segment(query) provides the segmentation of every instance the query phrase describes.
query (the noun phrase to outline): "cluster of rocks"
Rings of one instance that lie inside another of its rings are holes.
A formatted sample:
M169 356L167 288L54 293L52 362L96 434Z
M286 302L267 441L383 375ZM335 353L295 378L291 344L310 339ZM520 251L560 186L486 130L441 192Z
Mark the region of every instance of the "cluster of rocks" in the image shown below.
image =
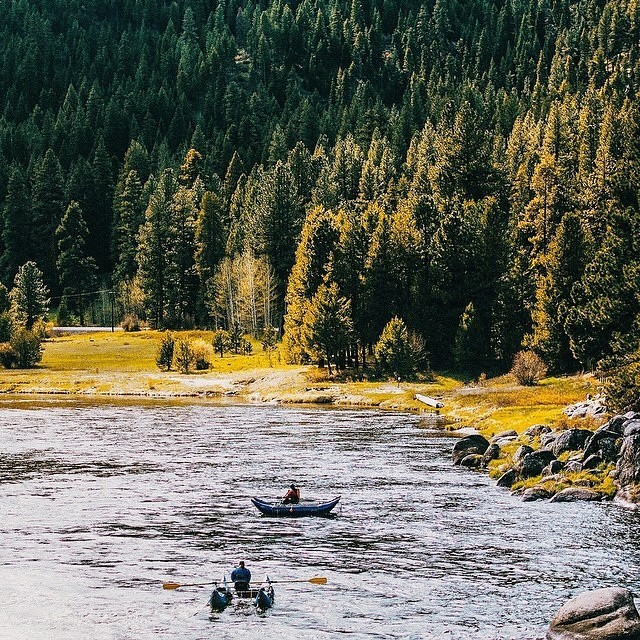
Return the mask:
M546 636L546 640L640 640L640 616L634 602L634 595L629 589L618 587L611 587L585 592L567 601L558 611L552 620Z
M511 487L515 482L541 476L540 483L521 492L521 498L526 501L544 499L560 502L583 500L601 500L606 495L592 488L593 482L587 479L570 482L566 474L595 469L605 462L616 469L611 471L618 488L616 499L632 504L640 503L640 413L630 412L612 418L595 431L577 428L555 431L546 425L533 425L520 436L514 431L507 431L496 435L489 440L478 434L466 436L456 442L452 454L454 464L480 469L487 468L489 462L501 458L503 446L522 442L510 461L511 465L497 481L498 486ZM530 445L535 443L540 443L537 449Z

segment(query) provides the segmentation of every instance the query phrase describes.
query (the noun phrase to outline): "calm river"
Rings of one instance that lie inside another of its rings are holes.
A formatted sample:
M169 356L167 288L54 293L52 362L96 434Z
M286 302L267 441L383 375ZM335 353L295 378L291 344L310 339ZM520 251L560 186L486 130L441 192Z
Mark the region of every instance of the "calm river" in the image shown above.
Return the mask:
M433 436L417 416L369 411L341 411L264 406L150 402L131 404L73 403L56 400L4 402L0 406L0 582L3 588L0 621L1 640L279 639L370 638L483 639L542 638L551 615L569 597L586 589L618 584L640 591L640 516L611 505L521 503L484 476L451 465L452 439ZM264 616L235 605L213 618L206 609L208 587L162 590L162 581L197 582L221 579L242 558L257 579L288 580L327 576L327 586L299 583L276 585L276 606ZM279 496L293 479L300 484L305 498L343 497L335 518L286 520L261 517L248 500L252 495Z

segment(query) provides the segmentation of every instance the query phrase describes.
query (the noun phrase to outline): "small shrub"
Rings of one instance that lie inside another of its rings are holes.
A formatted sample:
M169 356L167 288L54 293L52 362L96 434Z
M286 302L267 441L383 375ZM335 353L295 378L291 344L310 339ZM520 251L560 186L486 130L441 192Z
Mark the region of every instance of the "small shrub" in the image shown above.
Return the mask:
M535 386L541 378L545 376L547 372L547 367L540 357L532 351L520 351L515 355L511 371L511 373L516 379L518 383L524 386Z
M122 327L125 332L136 332L141 330L140 320L137 315L133 314L126 314L123 318L121 324Z
M231 340L229 332L225 330L218 330L214 332L212 340L212 345L215 351L220 354L220 358L224 356L225 351L229 351L231 347Z
M242 345L244 339L243 337L244 331L238 322L234 322L229 332L230 345L230 349L234 351L237 355L241 351Z
M206 370L210 368L213 355L213 348L209 343L201 339L192 341L191 346L193 353L196 370Z
M17 355L11 346L9 342L5 341L5 342L0 343L0 364L6 369L12 368L16 366L17 362Z
M42 358L41 338L32 331L22 328L15 332L11 338L10 345L16 355L16 368L33 368Z
M47 332L47 324L43 319L39 319L34 322L32 329L33 334L38 337L42 341L48 337Z
M326 368L321 368L320 367L313 369L309 369L305 372L305 376L310 383L323 383L328 381L329 377Z
M278 330L274 327L270 325L266 325L263 330L261 343L263 349L267 354L268 358L269 366L272 366L271 358L272 352L276 349L278 334Z
M162 370L170 371L173 362L175 346L175 339L171 333L167 333L162 339L157 353L156 362L157 366Z
M174 355L174 365L178 371L185 374L189 373L191 369L195 366L195 355L191 345L188 341L183 340L179 340L175 342Z
M243 339L240 345L241 353L245 355L249 355L252 353L253 347L252 343L248 340L247 339Z

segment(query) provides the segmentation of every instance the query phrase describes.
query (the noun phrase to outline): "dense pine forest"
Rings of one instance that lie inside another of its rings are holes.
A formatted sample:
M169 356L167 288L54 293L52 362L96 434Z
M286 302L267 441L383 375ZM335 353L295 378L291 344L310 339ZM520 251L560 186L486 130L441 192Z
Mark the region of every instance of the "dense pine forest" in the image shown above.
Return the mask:
M2 207L0 279L9 290L22 264L36 262L62 322L95 321L113 291L119 316L136 316L156 327L220 327L259 335L266 325L281 330L292 362L326 354L342 366L366 363L382 333L407 329L415 353L427 354L433 367L453 367L471 374L508 368L516 351L531 348L555 372L577 371L625 357L631 363L638 348L640 297L640 0L350 0L12 0L4 4L0 24L0 200Z

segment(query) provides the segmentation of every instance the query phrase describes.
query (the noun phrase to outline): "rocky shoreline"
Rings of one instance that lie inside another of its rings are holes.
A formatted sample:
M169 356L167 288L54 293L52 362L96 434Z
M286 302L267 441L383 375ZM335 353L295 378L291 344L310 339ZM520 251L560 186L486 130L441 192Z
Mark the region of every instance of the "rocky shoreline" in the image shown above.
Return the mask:
M497 475L497 485L509 489L523 501L546 500L553 502L596 501L609 500L633 509L640 509L640 413L631 411L610 418L594 430L583 428L554 429L544 424L532 425L520 435L514 430L501 432L488 439L478 433L465 435L456 442L452 451L453 464ZM640 640L640 615L635 604L635 594L625 587L609 587L581 593L567 601L553 617L546 635L546 640ZM588 402L569 408L566 412L571 418L593 414L593 403Z
M452 450L452 463L477 470L491 470L493 475L499 474L496 485L510 489L524 501L549 500L553 502L614 500L619 503L636 508L640 502L640 413L630 412L611 418L594 431L582 428L555 430L545 424L534 425L520 435L513 431L506 431L495 435L490 440L479 434L468 435L457 441Z

